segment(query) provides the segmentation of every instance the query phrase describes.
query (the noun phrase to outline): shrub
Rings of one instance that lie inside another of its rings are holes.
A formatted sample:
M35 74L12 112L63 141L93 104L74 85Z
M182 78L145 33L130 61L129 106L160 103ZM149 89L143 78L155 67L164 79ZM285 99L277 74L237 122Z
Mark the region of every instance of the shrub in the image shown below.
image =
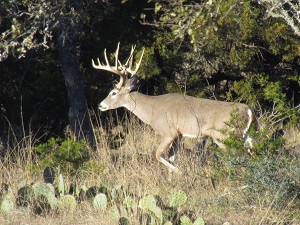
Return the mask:
M59 138L50 138L45 144L41 144L34 148L34 151L38 154L42 161L42 166L51 166L55 167L60 165L62 170L71 170L69 171L75 170L82 166L90 157L89 154L89 146L83 140L79 141L75 141L70 138L63 140Z

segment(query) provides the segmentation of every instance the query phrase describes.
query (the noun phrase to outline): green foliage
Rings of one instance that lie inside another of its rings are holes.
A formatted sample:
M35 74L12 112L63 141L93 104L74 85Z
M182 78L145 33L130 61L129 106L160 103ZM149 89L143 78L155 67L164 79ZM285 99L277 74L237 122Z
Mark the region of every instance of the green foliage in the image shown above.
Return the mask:
M248 194L249 201L256 201L256 197L255 199L254 196L258 192L265 196L269 196L272 201L271 203L267 202L266 204L271 204L272 207L280 208L290 202L294 199L299 197L300 186L299 182L300 176L300 167L295 163L290 164L289 166L287 160L282 157L275 157L269 156L259 160L250 161L247 167L247 172L245 175L245 180L250 186Z
M215 168L215 178L220 179L224 176L228 179L241 182L241 184L247 187L244 192L244 196L249 204L262 204L262 206L274 208L278 210L285 207L293 202L293 204L298 205L300 186L299 182L300 174L300 167L294 163L287 160L282 157L266 156L263 158L254 157L256 158L242 157L230 157L226 160L222 160L223 168ZM262 202L262 195L264 199Z
M243 80L234 82L233 86L232 91L228 93L227 97L232 101L234 97L238 96L239 101L244 101L253 106L260 109L261 116L258 121L260 127L260 131L266 135L270 136L270 131L273 132L278 128L281 128L283 123L297 124L300 118L299 110L295 110L293 106L293 100L288 100L286 92L287 84L283 83L285 81L278 80L264 74L254 74Z
M299 55L299 40L298 42L299 37L294 37L290 35L290 30L288 26L278 21L274 23L267 28L265 32L266 38L267 41L270 46L270 50L276 55L282 55L283 59L287 61L292 60L294 59L295 55Z
M296 103L292 101L299 91L299 84L294 84L291 80L298 80L299 75L298 60L300 54L299 39L293 32L290 25L285 20L265 18L266 8L252 1L241 2L236 0L222 1L208 1L192 3L184 1L161 1L155 5L156 19L152 22L160 29L156 35L155 43L164 61L164 68L169 76L176 73L176 77L171 77L164 85L165 90L182 93L181 80L185 80L184 92L201 97L206 96L221 99L226 95L233 101L243 101L253 107L268 111L275 105L275 111L278 117L293 116L295 112L287 110L300 103L298 97ZM177 62L172 64L172 60ZM231 93L227 94L228 89ZM176 71L185 71L180 73Z
M55 139L56 138L50 138L45 144L41 144L34 148L34 151L39 154L44 166L51 166L56 167L59 165L63 171L67 170L68 171L72 170L77 169L83 165L90 157L88 152L89 150L89 146L83 140L79 141L75 141L70 138L63 140L59 138Z
M4 15L5 20L3 22L4 27L7 30L2 30L3 33L0 38L1 47L1 51L0 60L1 61L7 58L9 54L15 55L19 58L24 57L27 51L31 49L39 48L40 47L49 48L49 42L52 36L49 28L50 24L55 20L55 15L58 11L60 7L53 1L46 2L40 1L19 1L14 4L8 1L6 1L1 3L1 8L3 7L7 9ZM17 10L17 8L21 9L23 10ZM50 18L47 16L51 14ZM10 21L9 24L6 20Z
M267 101L269 104L274 103L276 107L281 111L285 108L290 108L282 105L287 103L286 95L284 92L284 86L281 81L273 81L268 75L262 74L254 74L241 81L235 81L233 87L232 91L238 96L240 100L247 101L251 105L255 106L258 102L262 103ZM232 97L233 93L229 93L227 97ZM256 88L259 87L259 89Z
M145 49L142 66L139 71L139 76L143 78L141 79L148 79L154 77L159 76L161 72L161 70L157 64L154 53L154 47L147 47L149 48L145 48ZM138 53L137 58L139 58L140 57Z
M55 193L54 186L52 184L46 183L36 182L38 183L33 184L32 187L36 196L43 195L53 195L54 197Z

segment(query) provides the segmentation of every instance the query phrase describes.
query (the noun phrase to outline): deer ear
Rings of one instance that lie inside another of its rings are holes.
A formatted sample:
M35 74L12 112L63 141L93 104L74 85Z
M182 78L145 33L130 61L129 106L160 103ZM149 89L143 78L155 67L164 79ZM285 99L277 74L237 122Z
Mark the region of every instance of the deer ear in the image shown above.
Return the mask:
M127 80L125 84L125 88L130 92L135 91L139 88L140 84L140 80L141 80L138 76L134 75L135 76L132 76Z

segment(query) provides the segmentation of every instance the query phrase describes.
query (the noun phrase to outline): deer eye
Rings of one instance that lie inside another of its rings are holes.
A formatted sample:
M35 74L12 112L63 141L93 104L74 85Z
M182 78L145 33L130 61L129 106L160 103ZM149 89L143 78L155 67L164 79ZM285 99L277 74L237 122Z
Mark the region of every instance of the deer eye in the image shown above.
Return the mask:
M117 95L117 92L115 91L110 94L113 96Z

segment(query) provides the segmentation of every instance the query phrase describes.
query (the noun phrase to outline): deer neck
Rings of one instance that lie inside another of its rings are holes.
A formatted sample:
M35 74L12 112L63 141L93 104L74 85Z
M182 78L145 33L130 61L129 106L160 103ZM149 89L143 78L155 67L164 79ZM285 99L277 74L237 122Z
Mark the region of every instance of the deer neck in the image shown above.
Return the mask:
M155 112L156 108L155 107L155 100L153 96L150 96L142 94L138 92L133 92L128 95L128 96L126 104L124 104L125 109L126 108L138 117L145 123L150 125L152 121L152 117Z

